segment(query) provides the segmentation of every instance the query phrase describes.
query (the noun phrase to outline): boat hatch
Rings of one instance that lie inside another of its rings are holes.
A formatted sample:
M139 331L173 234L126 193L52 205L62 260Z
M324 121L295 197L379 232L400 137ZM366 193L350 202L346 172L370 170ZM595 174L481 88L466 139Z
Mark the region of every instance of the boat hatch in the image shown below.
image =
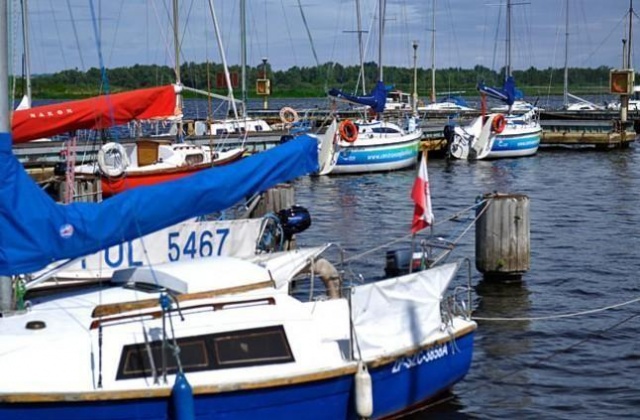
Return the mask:
M286 334L282 325L258 328L179 338L176 340L180 350L180 360L184 372L192 372L295 362ZM152 377L152 365L157 371L156 375L162 375L163 357L162 358L163 346L161 340L150 342L148 348L144 343L127 345L123 347L118 369L116 379L121 380L145 377ZM178 372L178 366L169 348L165 346L165 361L167 368L167 373L172 374ZM149 363L152 356L154 363Z
M167 289L163 286L156 284L141 282L129 282L122 287L132 290L148 293L156 293L161 292Z
M117 284L129 284L136 283L137 288L143 283L164 288L176 293L193 293L244 286L256 285L266 282L271 281L271 277L267 269L243 260L220 256L216 257L196 259L184 265L177 262L156 265L153 269L147 266L133 267L114 271L111 282Z

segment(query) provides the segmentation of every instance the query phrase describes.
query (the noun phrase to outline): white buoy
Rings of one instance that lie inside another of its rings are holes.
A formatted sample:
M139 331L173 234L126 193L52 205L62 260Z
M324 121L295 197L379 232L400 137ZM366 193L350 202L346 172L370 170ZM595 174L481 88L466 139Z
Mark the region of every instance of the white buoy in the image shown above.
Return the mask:
M364 362L360 361L358 364L357 372L355 375L355 393L356 411L359 416L363 418L370 418L373 413L373 404L372 381L366 365Z

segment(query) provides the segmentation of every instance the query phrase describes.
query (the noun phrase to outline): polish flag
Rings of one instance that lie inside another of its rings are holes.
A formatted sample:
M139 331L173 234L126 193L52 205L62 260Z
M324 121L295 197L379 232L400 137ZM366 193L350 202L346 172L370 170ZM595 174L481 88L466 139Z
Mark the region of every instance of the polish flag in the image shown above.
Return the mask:
M423 229L433 224L434 217L432 211L431 201L429 187L428 175L426 159L424 154L422 154L421 160L417 176L414 182L411 194L411 198L415 202L414 213L412 222L411 231L414 234Z

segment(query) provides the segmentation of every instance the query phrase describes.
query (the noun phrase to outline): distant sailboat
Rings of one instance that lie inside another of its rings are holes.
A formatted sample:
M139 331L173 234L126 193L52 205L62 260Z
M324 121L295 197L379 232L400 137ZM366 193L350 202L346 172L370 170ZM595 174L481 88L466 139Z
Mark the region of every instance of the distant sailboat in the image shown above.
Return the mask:
M379 34L378 45L379 67L379 75L377 83L369 95L358 96L346 93L337 89L331 89L327 94L333 97L369 107L372 112L378 116L374 119L361 119L354 122L345 120L340 123L337 149L337 157L335 166L330 173L335 174L372 172L398 170L415 165L417 160L419 143L422 136L422 132L417 123L417 117L412 114L405 118L403 127L381 119L384 111L387 99L387 89L383 82L382 43L384 28L384 2L379 0L378 4Z
M571 94L568 89L569 79L569 69L568 65L569 61L569 0L565 0L565 51L564 66L563 89L563 107L569 111L597 111L604 110L605 107L596 104L578 96ZM570 103L570 98L577 102Z
M460 97L448 94L438 102L436 99L436 85L435 81L436 65L435 66L436 58L436 0L432 0L432 26L431 30L432 34L431 41L431 89L430 102L423 107L417 109L420 111L472 111L473 109Z
M225 79L227 86L227 99L231 105L233 117L210 121L208 125L208 133L212 135L245 134L251 132L267 132L273 130L265 120L247 116L247 60L246 53L247 47L246 24L246 0L240 0L240 23L241 67L241 100L237 101L234 97L233 89L227 63L214 6L210 2L210 11L219 48L224 71ZM240 113L238 113L237 102L241 105Z
M518 104L517 98L520 96L516 88L515 81L511 73L511 0L507 0L507 31L505 81L502 88L489 87L482 82L477 86L482 95L486 95L504 102L507 115L488 115L485 121L485 114L479 117L466 126L454 128L449 143L449 155L459 159L488 159L531 156L537 152L541 140L542 130L539 121L539 115L537 107L529 104ZM526 108L520 113L515 113L514 107L520 105Z

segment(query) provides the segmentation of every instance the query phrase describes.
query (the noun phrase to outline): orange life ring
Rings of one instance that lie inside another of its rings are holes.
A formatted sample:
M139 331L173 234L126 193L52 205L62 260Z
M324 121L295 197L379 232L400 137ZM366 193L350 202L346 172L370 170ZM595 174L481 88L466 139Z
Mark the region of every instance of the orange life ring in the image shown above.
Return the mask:
M356 141L358 137L358 128L355 123L350 120L343 120L339 126L339 132L342 139L350 143L352 143Z
M494 118L492 122L492 131L493 131L498 134L502 133L506 127L506 120L503 114L499 114L494 117Z
M281 120L284 124L291 124L298 121L299 117L297 113L294 108L288 107L284 107L279 111L279 115Z

